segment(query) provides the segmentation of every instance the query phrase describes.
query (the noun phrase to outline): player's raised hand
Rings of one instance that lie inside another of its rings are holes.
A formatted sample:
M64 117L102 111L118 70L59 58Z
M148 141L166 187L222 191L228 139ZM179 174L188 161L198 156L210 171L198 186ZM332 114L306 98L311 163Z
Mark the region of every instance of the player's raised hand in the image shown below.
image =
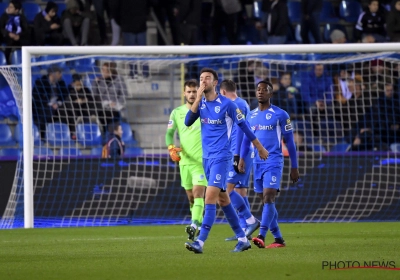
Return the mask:
M238 165L238 171L241 173L245 173L245 162L243 158L240 158Z
M299 178L299 173L298 168L292 168L290 173L290 177L293 183L294 183L298 182Z
M269 154L269 153L262 145L259 149L258 147L258 152L259 156L262 160L266 160L268 158Z
M202 99L205 88L206 87L204 83L201 83L197 91L196 100L199 101Z
M176 147L173 145L169 145L168 148L170 156L172 161L177 162L179 162L181 158L179 154L182 150L181 148L177 147Z

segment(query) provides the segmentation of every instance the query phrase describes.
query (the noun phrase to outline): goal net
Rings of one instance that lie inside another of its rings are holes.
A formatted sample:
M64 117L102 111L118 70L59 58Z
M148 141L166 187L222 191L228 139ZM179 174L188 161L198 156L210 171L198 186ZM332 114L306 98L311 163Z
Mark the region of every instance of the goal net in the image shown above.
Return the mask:
M30 63L1 67L0 71L13 95L18 114L15 118L3 117L0 125L9 129L11 137L0 144L2 158L14 164L13 178L3 193L7 198L0 207L0 228L38 227L102 226L146 224L181 224L191 221L185 190L180 186L179 167L169 159L165 144L165 137L170 111L184 102L182 96L184 80L198 79L201 68L209 66L218 72L219 80L232 79L237 83L239 96L245 99L253 109L257 106L255 92L257 81L268 79L275 85L272 103L286 110L291 116L299 157L301 180L294 185L289 180L290 164L286 155L280 195L277 201L281 221L298 222L400 220L400 177L399 173L400 129L399 73L400 69L400 55L377 46L373 51L354 53L326 53L323 47L292 54L283 47L284 54L270 47L251 52L231 49L224 53L223 48L214 47L217 54L207 54L200 49L196 55L192 49L175 48L169 53L161 48L151 53L140 52L123 55L127 49L114 48L116 54L110 56L110 50L102 54L97 50L91 54L84 48L72 48L74 54L68 53L68 48L60 49L57 55L32 55ZM104 146L116 124L120 124L123 130L122 139L126 145L123 157L104 158ZM253 214L261 217L262 205L254 193L252 182L249 187L249 197ZM31 82L23 84L22 76L24 70L30 72ZM23 135L27 131L32 123L32 135ZM223 214L220 210L217 217L223 222ZM26 98L27 93L32 101L28 103ZM29 86L29 91L22 91Z

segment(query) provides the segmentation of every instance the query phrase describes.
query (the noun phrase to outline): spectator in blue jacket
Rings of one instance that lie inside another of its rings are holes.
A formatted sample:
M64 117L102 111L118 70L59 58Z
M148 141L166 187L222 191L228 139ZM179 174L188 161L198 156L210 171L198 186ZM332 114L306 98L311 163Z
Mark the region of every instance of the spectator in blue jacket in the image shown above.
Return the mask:
M302 78L301 93L303 103L307 112L308 108L316 106L316 107L320 107L318 103L324 101L328 104L330 104L333 98L332 93L332 78L325 72L323 64L315 64L314 71L306 72Z

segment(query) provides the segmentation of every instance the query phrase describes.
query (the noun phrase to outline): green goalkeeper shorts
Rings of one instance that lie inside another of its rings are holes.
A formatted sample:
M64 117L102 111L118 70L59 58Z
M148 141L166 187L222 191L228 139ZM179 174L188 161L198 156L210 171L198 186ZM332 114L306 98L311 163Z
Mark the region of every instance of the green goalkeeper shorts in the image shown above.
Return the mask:
M196 164L198 165L180 165L180 169L181 183L182 187L186 190L192 190L193 186L196 185L203 186L207 186L207 181L206 179L204 170L201 164Z

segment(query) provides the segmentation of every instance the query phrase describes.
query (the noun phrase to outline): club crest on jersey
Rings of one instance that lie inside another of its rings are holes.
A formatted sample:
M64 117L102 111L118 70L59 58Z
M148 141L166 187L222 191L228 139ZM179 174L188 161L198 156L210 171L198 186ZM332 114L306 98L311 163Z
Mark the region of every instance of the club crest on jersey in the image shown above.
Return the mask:
M272 115L273 114L268 113L266 114L266 118L267 120L271 119Z
M292 123L291 122L290 119L287 119L286 122L288 124Z
M173 126L173 120L169 120L168 124L168 128L172 128Z
M220 111L220 106L216 106L215 109L214 109L216 113L219 113Z
M232 171L229 172L229 177L233 178L232 177L234 176L234 172Z
M205 103L203 103L200 108L200 109L204 109L206 107Z
M205 177L202 173L199 177L200 180L204 180Z
M221 179L221 175L219 174L217 174L216 177L217 180L220 180Z
M276 176L272 176L272 178L271 176L272 182L276 182Z

